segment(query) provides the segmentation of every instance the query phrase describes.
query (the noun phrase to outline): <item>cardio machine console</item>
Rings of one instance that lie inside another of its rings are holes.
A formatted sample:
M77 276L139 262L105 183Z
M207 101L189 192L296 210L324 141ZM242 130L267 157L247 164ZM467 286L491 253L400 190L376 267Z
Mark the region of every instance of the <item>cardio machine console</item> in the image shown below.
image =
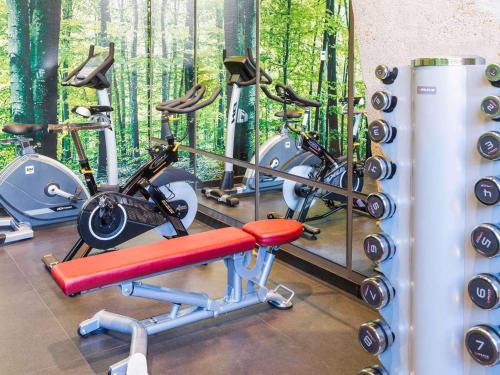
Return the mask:
M79 66L68 74L68 76L60 83L64 86L83 87L90 87L99 90L109 88L110 84L106 77L106 73L114 63L114 43L110 43L107 51L99 52L95 52L95 46L91 45L87 59Z

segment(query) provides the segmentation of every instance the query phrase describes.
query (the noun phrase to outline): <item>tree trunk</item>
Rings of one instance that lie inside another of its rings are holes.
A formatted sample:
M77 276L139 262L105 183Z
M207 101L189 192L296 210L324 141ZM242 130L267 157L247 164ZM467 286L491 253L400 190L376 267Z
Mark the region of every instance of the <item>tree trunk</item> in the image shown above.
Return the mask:
M131 137L132 154L134 158L139 157L139 137L138 114L138 101L137 103L138 90L137 61L136 63L137 53L137 42L138 19L137 0L131 0L131 6L133 14L132 21L132 41L130 47L130 67L129 90L130 129Z
M317 94L318 98L321 98L323 82L324 74L325 64L327 57L327 52L329 36L327 25L327 20L330 16L331 2L334 0L326 0L326 6L324 24L323 38L321 54L321 59L319 68L318 79ZM322 132L322 112L319 106L315 111L314 131Z
M32 7L31 38L31 67L33 75L33 94L34 122L45 125L57 122L57 95L59 38L61 15L61 4L60 0L33 0L31 3ZM54 158L57 156L57 138L56 134L48 134L45 130L42 137L42 142L41 153Z
M125 136L126 130L127 117L126 102L126 92L125 83L127 79L126 67L127 61L126 43L125 39L122 35L120 38L120 54L119 69L120 73L119 92L119 96L121 111L120 143L119 149L121 158L124 159L127 154L127 145ZM124 26L124 13L125 5L123 0L120 0L120 24Z
M187 90L194 85L195 80L194 73L194 23L195 15L194 0L186 0L186 19L185 24L188 30L188 35L185 41L184 46L183 68L184 74L184 90ZM190 148L195 146L195 118L193 113L187 115L187 125L186 123L188 134L189 144ZM195 155L190 152L190 167L194 168L195 160Z
M147 131L148 147L152 146L151 145L152 117L152 101L153 103L152 87L151 83L153 78L153 71L151 62L152 52L151 26L152 22L151 5L151 1L146 1L146 10L144 19L145 23L144 27L145 33L145 42L146 68L146 79L147 101Z
M61 44L63 52L62 72L60 72L61 78L64 78L68 72L68 60L66 57L70 49L70 45L71 29L70 25L65 24L64 30L61 30ZM61 111L61 121L65 123L69 118L68 90L67 87L60 87L61 101L60 105ZM71 136L68 134L62 137L61 144L62 150L61 157L61 161L64 162L71 160L72 154L72 148ZM62 19L67 22L73 18L73 0L62 0Z
M168 53L168 47L166 35L166 31L165 18L167 17L168 11L167 7L168 5L168 0L162 0L161 4L160 17L161 46L162 54L162 58L161 65L162 69L161 84L162 102L166 102L169 98L169 74L167 61ZM166 132L162 126L160 136L161 139L166 139Z
M225 117L224 94L226 90L226 82L225 84L226 75L224 66L222 58L219 58L219 84L222 90L220 96L218 100L218 115L217 128L215 140L215 145L218 150L224 147L224 132L226 120ZM223 29L224 25L224 14L222 8L218 7L216 13L216 26L217 30ZM221 33L217 33L218 37L218 48L223 51L224 48L224 39Z
M327 78L328 83L327 88L328 97L327 102L327 107L326 111L327 115L327 125L331 152L336 156L340 156L340 151L338 115L336 112L338 102L337 95L338 95L337 88L337 52L336 50L337 32L336 30L333 34L328 36L328 55ZM329 12L331 12L331 16L334 17L335 4L335 0L330 0L330 7Z
M241 55L246 54L246 48L255 48L256 15L255 10L255 2L251 0L239 0L236 5L233 0L225 0L224 5L224 18L225 46L228 56L233 55ZM234 153L234 158L241 160L248 161L253 150L254 141L253 138L254 134L255 118L255 86L243 88L239 104L240 115L237 117L241 120L246 118L246 120L236 123ZM228 92L227 97L229 102L231 95L231 88L228 88ZM235 168L235 174L239 174L242 172L241 168Z
M12 121L19 123L32 123L34 119L33 116L33 104L30 57L29 22L30 12L28 0L7 0L8 14L8 47L9 61L10 83L11 107Z
M284 48L283 71L283 82L286 86L288 79L288 70L289 54L289 50L291 19L291 0L287 0L286 26L285 30L284 43Z
M100 0L100 29L98 37L98 42L100 46L104 47L108 46L109 42L107 30L108 24L111 20L109 5L109 0ZM98 163L97 174L97 178L100 179L104 178L106 176L107 168L107 157L106 150L105 135L103 131L99 131ZM108 75L108 79L112 82L112 76L111 78L112 71L109 71ZM111 93L110 88L107 92ZM116 129L115 132L116 135Z

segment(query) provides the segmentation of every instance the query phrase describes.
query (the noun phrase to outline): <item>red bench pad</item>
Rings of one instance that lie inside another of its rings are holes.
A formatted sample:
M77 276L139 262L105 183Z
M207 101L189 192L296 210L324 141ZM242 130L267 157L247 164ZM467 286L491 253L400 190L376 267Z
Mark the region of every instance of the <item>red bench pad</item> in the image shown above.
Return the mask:
M139 278L180 267L207 261L250 250L255 247L255 238L249 234L237 228L228 227L191 235L129 248L114 252L110 252L57 264L51 270L52 275L63 291L67 295Z
M297 239L302 235L303 229L302 224L294 220L286 219L273 219L269 220L261 220L245 224L241 229L255 237L257 244L264 246L277 246L282 244L291 242Z

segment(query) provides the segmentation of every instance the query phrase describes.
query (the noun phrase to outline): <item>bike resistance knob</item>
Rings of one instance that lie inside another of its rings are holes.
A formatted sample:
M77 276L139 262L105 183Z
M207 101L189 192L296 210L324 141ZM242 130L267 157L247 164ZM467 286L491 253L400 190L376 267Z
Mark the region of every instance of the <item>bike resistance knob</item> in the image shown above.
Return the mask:
M395 138L398 130L394 127L389 125L385 120L379 119L380 120L375 120L370 123L368 127L368 133L371 140L376 143L391 143Z
M378 365L374 365L363 369L357 374L360 375L389 375L389 373L382 367Z
M468 351L471 356L475 361L484 366L496 366L500 361L500 333L498 327L494 327L487 325L480 325L470 328L467 332L465 338L465 344Z
M480 106L481 110L486 117L493 120L500 121L500 98L499 96L495 96L491 95L493 96L487 96L487 97L483 99Z
M359 329L358 334L358 339L363 349L374 356L380 355L390 347L394 341L395 336L388 324L384 321L379 319L378 320L370 321L362 324Z
M500 283L499 276L497 275L486 273L482 273L473 277L468 284L468 293L470 298L475 305L481 309L490 310L497 309L500 305Z
M371 178L375 180L380 180L391 179L394 175L396 171L396 165L385 158L380 156L372 156L365 161L364 170L364 174Z
M378 310L382 309L386 306L391 302L395 295L395 290L388 279L383 275L377 275L363 280L360 288L362 297L365 302L370 306Z
M392 217L396 210L396 205L392 198L388 194L384 193L373 193L368 195L366 203L368 213L374 218L380 220L386 219Z
M393 257L396 251L396 247L392 239L388 235L381 233L376 234L371 234L367 236L364 240L364 251L366 256L372 261L378 264L383 262Z
M479 153L485 158L489 160L495 161L500 159L500 133L496 131L488 131L480 136L477 143L477 148Z
M393 67L392 71L388 66L384 65L378 65L375 70L375 76L385 84L392 84L395 80L397 77L398 73L398 69Z
M374 109L388 113L393 111L396 106L397 102L397 97L393 96L387 92L383 91L377 91L372 95L371 102Z
M497 64L491 64L489 65L488 65L485 71L485 77L491 82L493 86L500 87L500 66Z
M490 258L500 255L500 228L498 225L488 224L481 224L474 228L471 234L471 242L473 247L477 253L483 256Z
M493 206L498 204L500 200L500 178L497 176L489 176L480 179L475 185L474 190L475 195L478 200L482 203L489 206Z

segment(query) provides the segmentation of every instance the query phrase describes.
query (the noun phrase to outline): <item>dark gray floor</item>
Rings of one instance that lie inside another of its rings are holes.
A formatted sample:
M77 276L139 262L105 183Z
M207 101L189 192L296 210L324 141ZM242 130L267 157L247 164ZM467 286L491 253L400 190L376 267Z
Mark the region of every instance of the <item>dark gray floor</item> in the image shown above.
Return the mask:
M149 356L150 375L169 374L334 374L341 375L356 374L359 369L376 361L360 349L356 337L359 324L378 315L357 300L332 287L326 285L281 263L277 263L271 275L271 285L281 282L297 291L294 308L288 311L279 311L263 305L205 322L157 335L150 339ZM74 298L64 296L41 264L40 257L50 251L61 257L75 238L75 226L67 225L37 231L35 239L0 248L0 314L2 321L0 332L0 374L63 374L67 375L106 374L109 365L126 357L129 349L128 337L117 334L104 334L82 339L75 334L78 323L102 309L141 318L167 311L165 303L122 297L115 288ZM205 291L216 298L224 293L225 274L221 262L157 277L153 280L169 287ZM191 231L202 231L210 229L196 222ZM134 242L150 241L154 236L148 235Z

